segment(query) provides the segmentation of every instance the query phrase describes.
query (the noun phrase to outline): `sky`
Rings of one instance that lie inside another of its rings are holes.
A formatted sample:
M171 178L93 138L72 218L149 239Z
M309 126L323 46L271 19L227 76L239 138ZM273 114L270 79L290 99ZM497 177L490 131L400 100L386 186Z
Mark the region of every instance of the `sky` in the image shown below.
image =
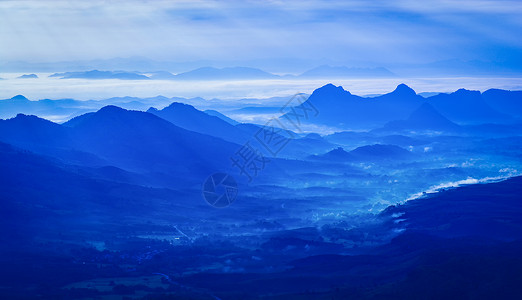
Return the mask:
M521 65L522 49L522 1L496 1L474 0L451 1L417 0L377 1L181 1L57 1L0 1L0 61L48 62L103 59L138 56L161 61L227 61L232 65L247 61L276 61L291 58L297 61L325 61L352 66L374 66L400 64L422 64L451 59L490 61Z

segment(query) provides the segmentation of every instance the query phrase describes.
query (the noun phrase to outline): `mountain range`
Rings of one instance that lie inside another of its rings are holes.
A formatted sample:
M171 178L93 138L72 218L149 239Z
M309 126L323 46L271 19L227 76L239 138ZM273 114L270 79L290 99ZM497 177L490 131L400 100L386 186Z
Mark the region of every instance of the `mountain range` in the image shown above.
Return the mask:
M150 79L157 80L238 80L279 79L308 79L312 78L323 79L348 78L386 78L395 77L396 75L390 71L384 68L350 68L343 66L335 66L323 65L316 68L311 69L299 75L276 75L257 68L247 67L227 67L223 68L207 67L202 67L188 71L175 74L167 71L137 72L139 71L103 71L95 70L55 73L49 76L64 79L78 78L87 79L109 79L132 80L146 80Z
M442 93L425 98L416 94L414 90L404 84L398 85L396 89L390 93L374 97L367 98L354 95L339 86L328 84L315 90L302 107L313 106L318 110L318 116L313 119L313 123L330 126L339 130L350 130L373 129L384 126L389 122L409 119L413 122L421 121L426 123L420 126L428 127L439 126L456 129L456 127L447 122L453 122L459 125L473 125L487 123L508 124L520 121L516 112L511 115L506 114L510 107L517 106L520 99L520 92L503 91L502 93L492 90L483 93L461 89L450 94ZM493 94L501 95L502 101L496 102ZM432 124L427 124L428 120L421 120L426 117L431 120ZM487 103L493 103L499 110L492 107ZM281 117L286 120L289 115ZM423 106L426 102L430 106ZM389 124L388 127L397 125ZM302 120L306 123L310 120ZM437 126L434 122L438 122Z
M330 83L314 91L306 101L289 113L261 124L243 123L232 120L237 107L223 105L216 111L203 111L187 103L205 103L204 99L116 97L99 101L79 101L71 99L31 101L22 95L0 101L3 108L52 112L67 111L76 115L60 124L38 116L22 114L0 121L0 194L3 212L0 219L0 299L77 299L143 297L153 299L316 299L519 299L522 263L521 180L522 130L518 92L491 90L483 93L465 90L423 98L403 83L390 93L373 97L360 97ZM272 99L251 104L245 99L236 101L247 108L239 112L256 114L268 102L266 113L275 110ZM218 209L204 198L208 194L226 197L231 206ZM277 128L292 116L301 118L301 128ZM336 126L339 130L328 135L321 131L326 126ZM306 115L303 110L313 105L318 113ZM368 130L347 130L358 126L359 121Z

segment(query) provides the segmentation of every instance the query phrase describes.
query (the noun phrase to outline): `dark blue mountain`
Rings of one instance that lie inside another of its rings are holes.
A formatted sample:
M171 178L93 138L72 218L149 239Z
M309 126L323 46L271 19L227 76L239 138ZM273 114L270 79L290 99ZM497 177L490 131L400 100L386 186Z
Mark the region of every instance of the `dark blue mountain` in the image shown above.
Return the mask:
M406 221L397 226L412 232L421 232L425 234L447 238L466 237L480 238L492 241L510 241L519 240L522 232L522 200L522 177L517 177L496 183L470 185L437 193L420 199L409 201L402 205L391 206L382 213L385 215L398 214Z
M30 115L18 114L15 118L4 120L0 120L0 141L15 145L19 147L28 149L35 150L35 147L44 151L47 149L58 147L66 147L70 146L69 141L70 135L66 128L53 122Z
M95 234L99 237L105 235L110 236L114 230L125 232L125 226L130 226L131 222L139 223L153 216L160 218L169 218L169 215L181 215L186 214L187 199L181 193L166 189L156 189L141 186L142 181L137 185L122 183L122 176L133 176L122 170L92 170L75 165L64 164L61 160L40 155L0 142L0 164L2 168L0 175L0 198L2 199L3 211L0 221L0 240L3 246L1 250L3 261L6 254L15 249L19 251L39 239L60 239L66 236L80 239L87 239L89 235ZM36 269L43 265L39 264L30 267L23 272L31 273L31 267ZM42 249L27 248L25 253L41 251ZM20 273L13 270L11 276L17 279ZM16 268L21 262L14 262L10 265Z
M307 101L317 109L318 115L308 122L321 124L347 130L356 129L369 129L381 126L390 121L394 120L407 118L409 114L421 105L424 98L415 94L412 89L403 84L399 85L393 92L380 96L372 98L365 98L353 95L341 87L337 87L331 84L328 84L314 91ZM309 105L305 103L303 107Z
M505 114L514 116L518 118L522 118L522 91L511 91L495 89L491 89L482 93L482 98L489 106L498 111Z
M10 99L9 99L11 103L26 103L30 101L31 100L28 100L25 96L21 95L17 95L15 96Z
M355 159L372 161L371 160L379 161L380 160L387 160L406 159L414 157L412 153L398 146L390 145L375 144L373 145L368 145L359 147L349 152Z
M236 125L240 123L215 110L205 110L204 112L208 114L209 115L217 117L227 122L232 125Z
M89 71L73 72L55 73L48 77L55 77L63 79L79 78L84 79L109 79L132 80L146 80L151 78L144 75L139 74L131 72L119 71L106 71L93 70Z
M412 153L398 146L390 145L375 144L373 145L365 145L348 152L341 147L339 147L324 154L312 156L309 158L335 162L336 161L356 161L377 162L391 160L400 160L414 157Z
M450 120L456 123L469 125L470 124L493 123L504 123L512 121L508 115L500 113L487 104L479 91L473 91L462 89L460 89L454 93L446 94L442 93L428 98L425 100L429 103L439 112Z
M354 159L354 157L349 153L345 151L342 147L338 147L324 154L320 155L313 155L308 158L316 160L322 160L326 161L335 162L350 161Z
M151 107L147 112L153 114L166 120L177 126L193 131L217 137L240 144L245 142L250 136L248 135L242 130L219 118L196 109L191 105L175 102L160 110Z
M407 118L406 120L394 121L387 123L383 128L374 130L374 132L407 132L422 133L428 131L432 131L450 133L462 132L462 128L458 125L450 121L442 115L428 103L424 103Z
M125 168L144 170L151 172L160 171L181 174L198 174L229 165L229 156L236 150L238 146L220 139L181 128L169 122L150 113L135 111L128 111L115 106L107 106L94 113L86 114L75 118L63 125L69 127L72 133L76 147L95 154Z
M230 167L229 158L240 146L217 138L184 129L154 115L145 112L129 111L113 106L107 106L94 113L89 113L73 119L61 125L33 116L20 115L16 118L0 121L0 140L34 152L59 158L72 163L93 166L112 165L126 170L154 174L154 179L183 178L191 178L197 182L215 170L222 170Z

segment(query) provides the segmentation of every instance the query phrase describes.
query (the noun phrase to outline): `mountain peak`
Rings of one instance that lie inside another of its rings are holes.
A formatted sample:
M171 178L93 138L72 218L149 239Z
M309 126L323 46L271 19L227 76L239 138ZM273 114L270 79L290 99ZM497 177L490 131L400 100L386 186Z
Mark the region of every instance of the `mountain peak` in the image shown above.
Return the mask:
M435 109L432 105L426 102L424 103L416 110L409 116L408 121L428 129L457 129L458 125L454 123L449 120Z
M120 107L113 105L107 105L98 110L98 112L102 113L108 113L117 112L126 111L126 110Z
M454 92L453 94L462 96L465 95L469 95L480 96L480 91L469 90L462 88Z
M11 100L20 101L29 101L25 96L21 95L17 95L13 97L12 96Z
M334 156L343 156L349 153L342 148L343 147L338 147L328 152L327 155Z
M416 95L416 92L411 88L405 84L404 83L400 83L392 93L396 94L405 95L409 95L413 96Z
M424 120L427 118L447 119L443 116L430 104L426 102L425 102L409 116L408 120Z
M329 83L315 90L314 93L317 92L323 93L326 94L346 94L350 95L352 94L348 91L344 90L345 89L341 86L336 86L331 83Z

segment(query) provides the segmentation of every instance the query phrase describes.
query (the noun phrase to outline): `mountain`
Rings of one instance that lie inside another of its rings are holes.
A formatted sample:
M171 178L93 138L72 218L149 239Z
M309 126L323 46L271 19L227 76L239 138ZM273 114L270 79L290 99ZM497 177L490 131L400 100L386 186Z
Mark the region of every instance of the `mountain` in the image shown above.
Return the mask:
M511 91L496 89L490 89L482 93L482 99L491 107L501 113L510 115L514 116L518 118L522 118L522 91Z
M151 79L144 75L139 74L131 72L119 71L104 71L93 70L89 71L73 72L55 73L48 77L56 77L62 79L70 79L74 78L89 79L109 79L132 80L146 80Z
M32 150L39 149L45 153L45 149L56 147L62 147L67 146L69 136L67 130L60 125L38 117L30 115L19 114L14 118L4 120L0 120L0 140L7 143L23 148Z
M450 120L459 124L464 125L487 123L503 123L508 122L512 119L508 115L500 113L487 104L479 91L472 91L464 89L460 89L455 92L448 94L443 93L427 98L426 102L430 103L435 109Z
M374 130L374 132L392 131L396 132L401 131L416 132L421 131L437 131L451 133L462 131L462 128L458 125L452 122L438 112L433 106L428 103L424 103L407 118L409 119L398 121L393 121L388 123L381 129Z
M385 215L398 214L407 221L398 226L413 232L420 232L445 238L468 237L477 237L500 241L508 241L519 240L522 232L522 220L519 216L522 212L522 203L519 198L522 193L522 177L515 177L501 182L485 184L474 184L440 192L418 199L409 201L402 205L391 206L382 213Z
M90 238L87 236L109 237L113 231L127 232L132 223L144 223L148 218L153 220L175 218L188 214L188 206L197 207L198 203L188 202L182 193L162 188L158 189L139 185L146 183L142 181L137 185L119 182L112 169L113 174L100 176L85 167L69 165L58 159L47 157L0 142L0 163L2 170L0 189L0 196L2 200L3 212L0 222L0 240L3 246L0 252L25 249L23 245L31 245L35 239L61 239L65 237L80 240ZM119 175L126 175L125 171L119 170ZM38 247L27 251L41 251Z
M239 143L244 143L250 136L240 129L216 116L212 116L196 109L191 105L175 102L174 102L161 110L150 108L146 111L170 122L175 125L185 129L221 138L228 141Z
M322 160L326 161L335 162L348 161L353 160L353 156L347 152L341 147L339 147L321 155L313 155L307 158L317 160Z
M16 78L23 79L34 79L39 77L35 74L25 74L23 75L22 75Z
M229 157L238 150L239 145L230 143L218 138L186 130L150 113L126 110L113 106L106 106L98 111L79 116L61 125L33 116L20 115L15 118L0 121L0 141L5 142L36 153L58 158L66 162L88 166L102 166L111 165L129 171L142 173L148 176L158 184L172 185L182 181L191 180L198 183L211 172L230 168Z
M9 99L11 103L14 102L19 103L23 103L21 102L26 103L30 101L30 100L25 97L26 96L21 95L17 95ZM1 101L0 103L2 103Z
M219 112L215 110L204 110L206 111L203 111L209 115L217 117L227 122L232 125L236 125L240 123L236 121Z
M279 76L254 68L244 67L215 68L212 67L203 67L191 71L180 73L175 76L175 79L192 80L214 80L237 79L270 79L279 78Z
M415 91L403 84L399 85L393 92L381 96L370 98L365 98L353 95L340 86L338 87L332 84L328 84L315 90L305 103L296 107L298 108L310 110L310 107L314 107L317 112L317 116L311 117L307 120L301 120L307 122L324 125L346 130L363 129L369 129L382 126L389 121L408 118L409 114L421 105L424 99L420 96L416 95ZM286 119L293 117L288 114L282 117Z
M396 76L395 74L385 68L381 67L375 68L350 68L343 66L335 66L323 65L302 73L299 77L308 78L359 78L364 77L369 78L382 77L387 78Z
M166 71L158 71L154 72L151 72L151 74L149 77L150 79L161 80L165 80L176 79L176 75Z
M166 172L180 174L190 174L194 176L208 175L209 170L229 166L228 158L239 146L220 139L181 128L161 118L149 113L137 111L130 111L114 106L106 106L95 113L85 114L63 124L71 130L76 147L95 154L112 162L117 166L131 170L154 172Z
M375 144L373 145L368 145L359 147L349 152L354 158L361 160L388 160L405 159L410 158L414 155L412 153L398 146L390 145Z
M407 159L413 157L412 153L398 146L390 145L375 144L373 145L365 145L348 152L341 147L339 147L321 155L315 155L307 157L310 159L332 161L330 162L343 161L359 161L374 162L392 160L396 160Z

